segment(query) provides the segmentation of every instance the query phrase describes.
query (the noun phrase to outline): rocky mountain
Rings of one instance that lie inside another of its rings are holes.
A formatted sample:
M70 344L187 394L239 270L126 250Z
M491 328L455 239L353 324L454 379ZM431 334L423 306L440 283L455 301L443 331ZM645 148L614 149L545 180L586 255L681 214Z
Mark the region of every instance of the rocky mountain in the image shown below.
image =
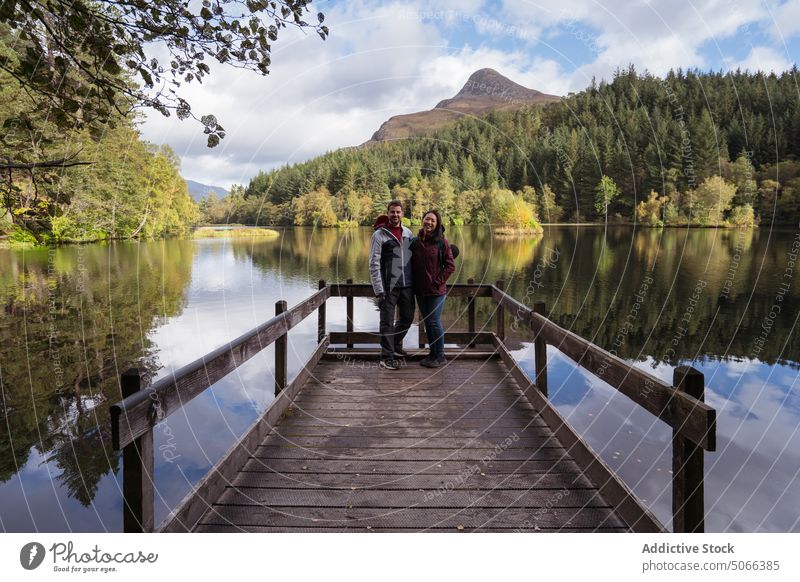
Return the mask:
M400 139L426 134L450 122L454 122L465 116L478 116L497 110L514 110L528 105L558 101L560 97L524 87L514 82L492 69L484 68L473 73L459 92L452 98L441 101L432 110L390 117L373 135L368 144L382 141Z

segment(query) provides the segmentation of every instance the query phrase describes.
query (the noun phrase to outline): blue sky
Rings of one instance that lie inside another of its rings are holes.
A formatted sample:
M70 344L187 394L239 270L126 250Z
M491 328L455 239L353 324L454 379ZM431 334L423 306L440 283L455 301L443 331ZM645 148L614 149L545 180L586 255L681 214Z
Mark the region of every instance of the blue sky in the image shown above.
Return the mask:
M724 71L738 68L779 72L790 68L800 56L800 0L648 0L564 0L516 1L448 0L436 2L351 0L347 2L314 1L311 9L323 12L332 35L324 42L314 34L285 29L273 47L273 67L268 77L217 66L203 85L189 85L182 88L197 114L215 113L229 134L218 147L209 151L198 125L150 113L142 129L145 140L170 144L183 159L183 176L206 183L225 186L246 182L258 171L301 161L336 148L364 143L389 116L432 108L437 102L456 93L474 70L490 66L518 83L548 93L563 95L585 88L593 78L610 78L614 70L632 65L659 75L674 67Z

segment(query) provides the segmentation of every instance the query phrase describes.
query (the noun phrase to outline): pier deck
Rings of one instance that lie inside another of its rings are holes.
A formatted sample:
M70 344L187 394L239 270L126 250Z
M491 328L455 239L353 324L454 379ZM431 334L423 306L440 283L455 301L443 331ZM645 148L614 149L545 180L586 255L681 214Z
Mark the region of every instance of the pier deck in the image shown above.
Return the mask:
M567 450L527 400L497 354L451 358L445 367L433 370L421 367L413 357L399 371L377 369L377 359L324 357L275 428L251 453L230 484L199 520L192 531L575 531L626 531L628 527L590 481L581 472Z

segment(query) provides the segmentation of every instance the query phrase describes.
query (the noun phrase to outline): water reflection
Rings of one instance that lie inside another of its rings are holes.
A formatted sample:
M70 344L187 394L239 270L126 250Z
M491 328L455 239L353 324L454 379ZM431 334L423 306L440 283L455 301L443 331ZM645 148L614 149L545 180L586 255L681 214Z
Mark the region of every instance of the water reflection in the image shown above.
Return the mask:
M292 305L308 295L320 279L366 281L370 229L345 230L294 228L271 240L160 241L19 251L0 250L0 290L5 309L0 328L0 378L7 429L0 436L0 518L5 531L120 530L119 458L110 448L107 407L119 397L117 374L135 364L155 379L195 359L272 316L275 300L284 299ZM777 299L794 233L773 231L660 230L550 228L540 237L498 237L486 228L449 228L448 235L461 248L455 281L505 282L510 293L525 303L545 300L551 319L669 381L674 364L692 362L707 374L707 400L719 413L719 452L707 454L707 530L797 531L798 470L798 334L793 333L800 295L798 277L791 278L789 290ZM609 387L552 351L551 396L561 410L664 521L670 520L669 430ZM157 519L163 518L272 400L272 352L270 347L194 401L155 432L157 452L170 446L176 462L157 456ZM290 334L290 375L310 353L316 337L316 318L309 318ZM530 334L510 318L505 328L520 360L528 366ZM376 329L378 316L369 300L356 300L356 329ZM465 301L454 298L447 302L445 321L462 328ZM344 329L343 300L334 298L328 312L329 329ZM477 301L478 322L492 325L493 303ZM764 342L764 320L778 301L782 316L772 320Z

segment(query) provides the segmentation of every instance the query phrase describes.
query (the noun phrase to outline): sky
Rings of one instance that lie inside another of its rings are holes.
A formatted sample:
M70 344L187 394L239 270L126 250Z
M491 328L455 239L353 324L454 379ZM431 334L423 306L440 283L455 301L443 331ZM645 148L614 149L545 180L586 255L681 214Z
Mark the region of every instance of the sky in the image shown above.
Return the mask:
M331 36L323 41L312 31L284 29L272 48L272 68L268 76L217 65L202 83L184 84L180 90L198 115L214 113L228 134L218 147L209 150L200 124L149 111L141 129L144 140L171 146L182 159L182 176L207 184L226 187L246 183L259 172L296 163L338 148L365 143L386 119L394 115L430 109L440 100L454 96L475 70L489 66L517 83L550 94L563 95L586 88L593 79L611 79L615 70L632 64L639 70L662 75L672 68L724 71L743 69L782 72L800 60L800 0L446 0L434 2L351 0L345 2L314 0L311 11L322 11Z

